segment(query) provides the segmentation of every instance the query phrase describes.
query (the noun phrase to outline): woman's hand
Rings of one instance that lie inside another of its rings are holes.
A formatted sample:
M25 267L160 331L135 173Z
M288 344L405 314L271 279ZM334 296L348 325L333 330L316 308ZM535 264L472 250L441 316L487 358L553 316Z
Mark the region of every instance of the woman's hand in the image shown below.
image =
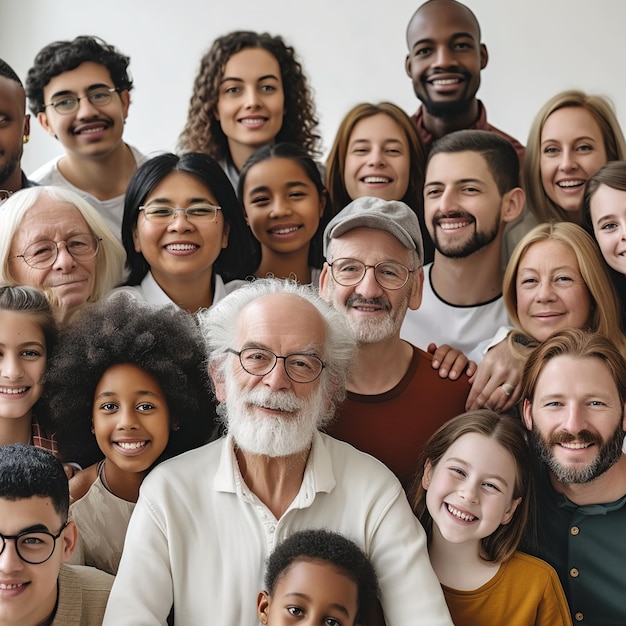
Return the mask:
M466 405L466 410L475 410L481 408L489 408L495 411L506 411L513 407L519 400L521 392L522 362L511 354L506 338L488 351L474 374L469 378L472 385Z

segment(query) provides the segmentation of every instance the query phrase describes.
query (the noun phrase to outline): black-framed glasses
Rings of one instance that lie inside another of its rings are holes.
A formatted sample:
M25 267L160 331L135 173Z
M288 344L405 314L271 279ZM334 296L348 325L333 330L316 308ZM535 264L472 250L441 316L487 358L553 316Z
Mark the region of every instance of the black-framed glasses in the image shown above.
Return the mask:
M95 108L101 108L111 103L114 93L120 91L116 88L98 88L91 91L84 96L80 97L76 96L59 96L48 104L44 105L44 109L51 106L55 109L56 112L62 115L66 115L71 114L78 110L80 100L87 99Z
M23 253L9 258L22 258L31 267L35 269L46 269L53 266L58 256L58 246L63 243L68 253L77 261L85 261L94 258L97 254L99 248L99 244L102 239L90 234L77 234L65 240L57 242L50 240L43 240L33 243L26 247Z
M67 521L56 535L48 531L25 531L21 532L16 535L0 535L2 541L0 549L0 556L4 551L7 544L7 540L13 540L15 543L16 551L20 559L25 562L31 564L40 564L49 560L54 552L57 541L69 523Z
M310 383L317 379L326 365L319 357L309 354L294 353L284 356L280 356L267 349L261 348L246 348L240 351L229 349L225 351L238 356L242 367L247 373L256 376L264 376L270 373L275 367L278 360L282 359L287 376L293 381L299 383Z
M189 221L209 222L216 221L218 213L221 210L220 206L204 203L202 204L194 204L186 208L180 208L159 204L140 206L138 210L144 212L146 219L155 223L159 223L168 224L173 222L177 213L182 212Z
M360 283L365 276L367 269L372 268L374 272L375 279L381 287L391 290L396 290L402 288L407 282L411 273L415 271L410 269L398 262L392 261L384 261L380 262L375 265L367 265L355 259L349 258L340 258L328 264L331 269L331 273L335 281L342 286L354 286Z

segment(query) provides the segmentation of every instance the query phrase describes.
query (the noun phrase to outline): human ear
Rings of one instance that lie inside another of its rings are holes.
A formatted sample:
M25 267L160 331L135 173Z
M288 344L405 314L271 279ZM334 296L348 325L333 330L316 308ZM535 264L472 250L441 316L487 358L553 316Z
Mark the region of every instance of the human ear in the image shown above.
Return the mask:
M412 310L417 310L421 304L422 299L423 277L423 267L414 272L413 285L408 305L408 308Z
M50 135L56 138L56 134L53 128L49 124L46 112L38 112L37 115L37 119L41 126L44 130L46 132Z
M485 44L480 44L480 52L481 66L481 70L483 69L487 66L489 58L488 52L487 48Z
M64 530L62 535L63 549L63 562L69 561L77 545L78 531L75 522L70 520Z
M219 367L218 367L212 362L209 367L209 373L215 387L215 392L216 398L220 403L224 403L226 400L226 388L224 379Z
M319 293L322 298L327 301L330 301L329 284L329 279L330 269L328 263L324 261L323 267L320 274L319 285Z
M411 77L412 79L411 68L410 55L407 54L405 61L405 69L407 76Z
M510 507L505 511L501 524L504 525L508 524L511 520L518 506L522 500L522 496L513 500Z
M522 418L527 430L532 430L532 406L529 400L526 398L523 403L523 410L522 408L523 413ZM626 414L625 416L625 422L626 420Z
M136 225L132 230L132 236L134 247L135 252L140 253L141 253L141 246L138 235L137 229Z
M221 246L223 250L227 247L229 238L230 230L230 226L228 223L224 223L224 226L222 238L222 244Z
M123 119L127 119L130 103L130 94L128 90L123 90L119 92L120 99L121 99L123 115Z
M425 461L424 468L424 472L422 478L422 486L426 491L429 487L431 482L433 468L432 464L429 459Z
M503 197L503 202L504 206L502 212L502 220L506 223L513 221L521 214L525 200L525 193L520 187L516 187L507 192Z
M269 615L270 602L270 598L266 591L262 591L258 594L257 601L257 615L260 622L264 625L268 623Z

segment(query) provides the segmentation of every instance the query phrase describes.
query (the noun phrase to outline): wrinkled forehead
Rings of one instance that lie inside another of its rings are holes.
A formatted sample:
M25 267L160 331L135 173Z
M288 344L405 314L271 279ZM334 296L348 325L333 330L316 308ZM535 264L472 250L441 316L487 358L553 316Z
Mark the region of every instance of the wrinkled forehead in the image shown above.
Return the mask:
M324 351L327 333L324 319L316 307L302 297L292 294L270 294L256 299L244 307L239 314L237 325L237 344L240 350L242 346L256 346L268 348L281 356L295 352L314 352L321 355Z

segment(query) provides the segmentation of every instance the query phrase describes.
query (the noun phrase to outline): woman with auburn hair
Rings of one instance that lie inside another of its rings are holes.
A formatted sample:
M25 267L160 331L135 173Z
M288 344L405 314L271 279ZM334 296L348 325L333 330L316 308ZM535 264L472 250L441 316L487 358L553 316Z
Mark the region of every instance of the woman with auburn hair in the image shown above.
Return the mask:
M626 356L626 342L620 326L620 312L619 303L600 253L592 238L579 226L570 222L552 222L538 225L525 236L515 249L507 266L503 282L503 297L508 313L517 329L508 337L514 352L526 356L528 346L533 346L565 328L578 328L596 331L613 340Z
M326 181L332 206L337 213L353 200L365 196L379 197L388 200L399 200L411 207L418 217L425 247L425 264L432 260L434 248L424 222L423 205L423 188L426 154L412 121L401 108L389 102L382 102L377 104L365 103L358 104L347 113L339 127L327 161Z
M318 153L320 138L316 131L318 123L312 96L307 80L293 48L285 43L282 37L250 31L235 31L216 39L201 61L189 106L187 122L179 138L179 149L188 152L205 152L221 163L236 190L240 171L248 157L258 148L277 142L291 142L302 148L312 157Z
M601 167L609 161L626 159L626 142L612 105L608 99L600 95L593 95L577 90L568 90L556 94L543 105L533 120L528 138L523 168L523 185L527 198L524 219L508 232L506 246L509 252L534 225L551 220L580 222L580 209L585 183Z

